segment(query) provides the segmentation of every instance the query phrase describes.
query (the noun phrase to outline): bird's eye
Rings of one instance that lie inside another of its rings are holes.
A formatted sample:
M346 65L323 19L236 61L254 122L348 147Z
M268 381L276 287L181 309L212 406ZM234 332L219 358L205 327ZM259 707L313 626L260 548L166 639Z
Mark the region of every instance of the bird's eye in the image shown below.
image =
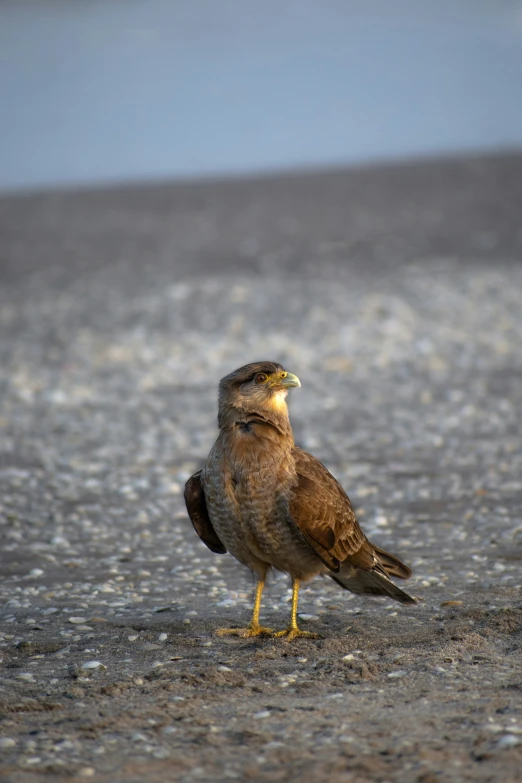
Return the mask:
M256 383L264 383L267 379L267 375L264 373L258 373L256 376Z
M284 371L283 370L280 374L281 378L286 378L288 374L288 372Z

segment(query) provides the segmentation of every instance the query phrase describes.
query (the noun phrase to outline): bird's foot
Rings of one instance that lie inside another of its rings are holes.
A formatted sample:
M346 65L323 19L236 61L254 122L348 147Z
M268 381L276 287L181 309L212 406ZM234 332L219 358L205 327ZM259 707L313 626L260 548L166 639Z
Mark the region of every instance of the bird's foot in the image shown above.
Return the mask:
M270 636L274 633L272 629L257 625L252 625L252 624L244 628L220 628L215 630L216 636L235 635L244 638L249 638L263 635Z
M322 638L320 634L315 633L299 629L298 627L290 627L283 630L272 634L273 638L285 638L285 641L289 642L297 638L319 639Z

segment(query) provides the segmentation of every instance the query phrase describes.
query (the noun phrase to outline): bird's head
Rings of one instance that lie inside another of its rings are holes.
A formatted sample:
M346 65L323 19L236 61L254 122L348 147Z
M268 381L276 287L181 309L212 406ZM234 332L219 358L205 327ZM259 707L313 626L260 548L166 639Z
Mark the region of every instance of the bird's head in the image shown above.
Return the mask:
M220 420L230 410L234 408L247 412L258 413L279 418L288 416L286 397L290 388L301 386L299 378L295 375L285 370L280 364L266 361L262 361L246 365L229 374L220 381L219 388L219 414Z

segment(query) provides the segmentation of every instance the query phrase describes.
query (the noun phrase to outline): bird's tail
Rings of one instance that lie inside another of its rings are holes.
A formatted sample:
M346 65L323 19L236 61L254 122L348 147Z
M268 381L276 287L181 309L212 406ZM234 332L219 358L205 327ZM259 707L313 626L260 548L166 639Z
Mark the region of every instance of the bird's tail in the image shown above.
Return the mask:
M384 550L372 543L371 545L380 562L389 576L393 576L402 579L409 579L413 573L411 569L395 556Z
M348 564L342 564L339 572L335 574L329 574L334 581L344 588L355 594L377 596L388 596L401 603L406 604L415 604L416 600L392 582L387 576L385 570L378 567L370 570L354 567ZM391 569L389 573L394 573ZM408 578L404 576L400 578Z

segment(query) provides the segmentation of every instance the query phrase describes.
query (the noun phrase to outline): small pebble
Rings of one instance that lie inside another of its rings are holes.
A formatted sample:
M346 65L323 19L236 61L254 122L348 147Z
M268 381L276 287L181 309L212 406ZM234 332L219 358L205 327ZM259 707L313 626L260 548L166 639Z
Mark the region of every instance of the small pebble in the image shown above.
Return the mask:
M35 681L34 676L30 673L21 673L16 676L16 679L27 682L31 683Z
M162 642L166 641L168 637L166 633L160 633L158 637L158 641Z
M254 713L252 717L255 719L262 719L270 717L271 713L267 710L263 710L265 711L261 711Z
M92 767L82 767L77 773L83 777L91 777L95 775L96 770Z
M392 679L396 679L404 677L408 675L408 674L409 673L404 670L399 670L392 672L388 673L388 678Z
M136 635L132 635L127 637L130 642L133 642L137 640L138 638L138 636Z
M69 622L76 625L81 625L86 623L87 621L85 617L78 617L75 616L68 618L68 622Z
M521 743L520 738L512 734L506 734L500 738L497 743L497 747L501 749L517 747Z
M170 757L170 752L167 748L161 747L156 749L152 752L153 757L161 760Z
M504 731L504 727L500 724L498 723L490 722L486 724L485 723L484 729L491 732L496 733L500 733Z
M92 660L93 661L88 661L82 664L81 668L85 670L96 669L100 668L105 670L107 668L100 661Z
M463 601L457 600L450 600L442 602L441 602L440 606L442 607L459 606L463 605Z
M4 750L9 749L15 746L17 742L13 739L8 737L1 737L0 740L0 750Z

